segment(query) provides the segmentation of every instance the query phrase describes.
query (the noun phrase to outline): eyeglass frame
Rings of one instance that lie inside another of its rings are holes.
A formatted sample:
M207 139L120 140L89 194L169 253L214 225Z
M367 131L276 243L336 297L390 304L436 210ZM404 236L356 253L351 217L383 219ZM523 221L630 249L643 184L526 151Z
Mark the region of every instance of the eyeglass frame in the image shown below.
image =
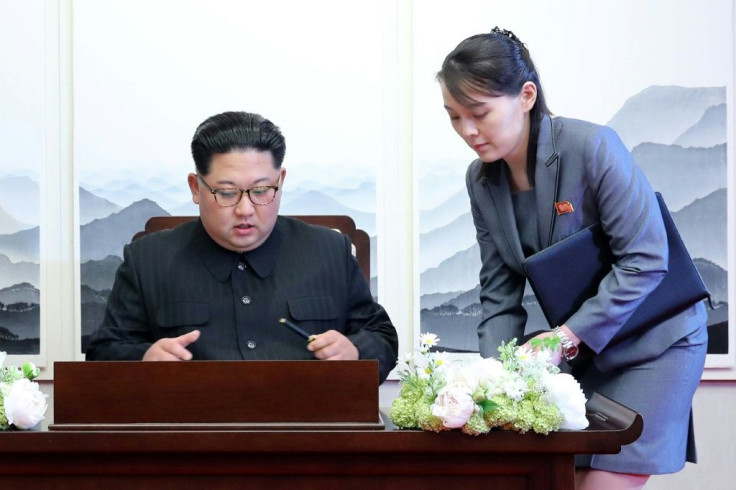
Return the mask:
M281 178L281 174L279 174L278 185L259 186L255 186L248 189L244 189L235 187L231 188L227 188L227 190L235 190L240 191L240 195L238 201L231 205L225 205L220 203L217 198L217 193L225 190L223 189L213 189L204 179L198 172L196 175L214 197L216 204L222 207L236 207L242 200L243 195L247 193L249 201L254 205L259 206L265 206L269 205L273 202L280 187ZM250 192L255 189L274 189L273 199L267 203L257 203L253 201Z

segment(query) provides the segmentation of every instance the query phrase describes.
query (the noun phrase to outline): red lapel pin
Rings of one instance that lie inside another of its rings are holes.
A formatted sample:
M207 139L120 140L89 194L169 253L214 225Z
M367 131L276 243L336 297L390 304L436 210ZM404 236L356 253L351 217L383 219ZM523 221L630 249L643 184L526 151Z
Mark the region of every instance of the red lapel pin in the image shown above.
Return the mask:
M557 214L560 215L571 213L575 210L574 209L571 202L567 201L563 201L559 202L555 202L555 206Z

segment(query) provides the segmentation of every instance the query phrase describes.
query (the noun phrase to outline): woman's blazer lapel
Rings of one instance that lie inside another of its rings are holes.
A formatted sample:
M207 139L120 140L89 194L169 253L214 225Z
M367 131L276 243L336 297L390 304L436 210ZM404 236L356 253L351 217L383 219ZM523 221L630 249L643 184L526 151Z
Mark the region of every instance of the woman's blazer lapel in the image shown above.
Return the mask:
M505 242L509 251L516 261L512 264L506 263L519 273L523 273L522 263L524 256L516 223L510 189L507 164L503 163L495 163L490 165L484 164L486 175L483 180L493 203L493 208L497 215L498 224L504 239L496 242L497 246L501 246Z
M555 204L558 198L560 181L560 156L556 149L555 139L562 126L554 127L550 116L544 116L540 126L537 150L537 163L535 172L535 188L537 205L539 237L542 248L546 248L554 242L554 227L557 214ZM523 273L522 263L525 257L522 248L514 214L507 164L482 165L486 173L483 181L493 203L493 208L497 214L498 224L505 240L497 242L498 247L504 242L516 262L507 264L519 273Z
M546 114L541 121L538 139L534 185L536 194L539 237L542 249L549 247L553 242L554 227L557 214L556 204L558 200L560 180L560 156L556 149L555 139L561 128L554 128L551 117Z

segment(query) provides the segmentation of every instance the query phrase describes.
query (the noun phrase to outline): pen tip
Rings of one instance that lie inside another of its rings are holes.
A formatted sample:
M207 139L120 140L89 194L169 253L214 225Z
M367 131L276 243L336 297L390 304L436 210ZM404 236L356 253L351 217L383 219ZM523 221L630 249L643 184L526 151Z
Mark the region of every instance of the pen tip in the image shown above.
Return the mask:
M284 323L286 322L286 319L285 318L281 318L280 317L279 322Z

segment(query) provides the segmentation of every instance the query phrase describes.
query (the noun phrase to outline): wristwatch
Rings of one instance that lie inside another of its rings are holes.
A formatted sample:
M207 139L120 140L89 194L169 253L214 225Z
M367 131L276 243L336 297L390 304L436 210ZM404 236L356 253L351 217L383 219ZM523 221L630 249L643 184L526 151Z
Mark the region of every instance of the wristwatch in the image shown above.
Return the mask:
M578 346L573 343L569 338L565 332L558 326L553 329L554 334L560 339L561 351L561 355L566 361L570 361L574 359L578 355L579 351Z

